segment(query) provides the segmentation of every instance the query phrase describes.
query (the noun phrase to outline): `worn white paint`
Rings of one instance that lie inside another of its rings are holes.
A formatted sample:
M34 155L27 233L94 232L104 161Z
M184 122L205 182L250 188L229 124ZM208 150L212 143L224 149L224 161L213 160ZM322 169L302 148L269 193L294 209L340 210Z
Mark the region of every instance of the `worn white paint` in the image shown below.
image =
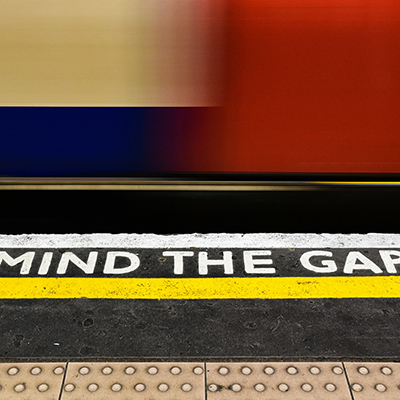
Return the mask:
M209 259L206 251L200 251L198 257L198 267L200 275L208 275L208 266L223 266L224 270L224 274L233 274L234 272L232 253L231 251L223 251L223 259Z
M248 234L195 234L175 235L131 234L90 234L80 235L76 234L54 235L49 234L43 235L34 234L30 235L0 235L0 248L125 248L182 248L186 249L195 248L248 248L261 249L284 248L394 248L400 248L400 234L380 234L372 233L364 235L358 234L345 235L341 234L288 234L270 233Z
M265 268L256 267L256 265L272 265L274 260L267 258L269 259L254 259L253 256L271 256L271 251L267 250L258 250L254 251L243 251L244 268L247 274L276 274L276 269L271 267Z
M310 261L311 257L333 257L333 253L328 251L308 251L301 256L300 259L301 264L308 270L313 272L326 274L327 273L332 273L337 271L337 266L334 260L322 260L321 263L324 267L312 265Z
M194 252L190 251L165 251L161 254L165 257L170 257L170 256L174 257L174 274L177 275L182 275L184 272L184 263L183 258L186 257L192 257L194 256Z
M388 273L392 273L396 274L397 273L396 264L400 264L400 252L395 250L380 250L379 252L383 262L385 266Z

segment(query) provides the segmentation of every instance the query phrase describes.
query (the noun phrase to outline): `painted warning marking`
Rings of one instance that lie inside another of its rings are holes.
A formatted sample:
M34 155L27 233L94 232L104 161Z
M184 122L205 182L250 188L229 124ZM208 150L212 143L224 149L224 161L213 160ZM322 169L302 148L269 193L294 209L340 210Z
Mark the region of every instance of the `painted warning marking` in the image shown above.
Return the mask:
M338 234L298 234L258 233L256 234L192 234L170 235L140 234L89 234L81 235L77 234L15 235L0 235L0 248L125 248L148 248L152 249L161 248L258 248L266 249L277 248L388 248L400 248L400 234L352 234L348 235Z
M163 251L162 249L126 249L122 251L111 251L103 249L29 249L2 249L0 253L0 277L35 276L57 277L62 276L108 276L147 277L151 278L183 276L187 277L204 276L264 276L305 276L338 274L345 275L353 275L360 272L371 275L384 274L397 274L397 269L400 265L400 249L394 249L341 249L319 250L285 249L264 250L260 249L208 249Z
M144 235L91 235L75 236L75 247L70 244L71 236L30 236L0 237L0 299L69 298L144 299L266 299L359 298L400 297L400 235L303 235L309 239L307 247L302 235L259 235L199 235L166 236ZM279 242L286 245L279 248Z
M381 276L379 277L308 277L264 278L260 277L244 278L144 278L0 278L0 298L4 299L75 298L135 299L293 299L330 298L400 298L400 276Z

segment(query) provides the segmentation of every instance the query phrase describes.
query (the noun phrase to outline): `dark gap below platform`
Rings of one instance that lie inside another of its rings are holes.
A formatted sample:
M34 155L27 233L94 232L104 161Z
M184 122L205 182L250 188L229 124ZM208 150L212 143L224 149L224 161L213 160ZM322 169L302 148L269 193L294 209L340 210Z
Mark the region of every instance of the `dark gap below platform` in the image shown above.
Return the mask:
M221 192L169 191L1 191L0 200L1 211L0 220L0 234L42 233L149 233L164 234L225 232L230 233L274 232L289 233L367 233L371 232L390 233L398 233L400 224L400 187L380 187L378 188L344 188L313 191Z

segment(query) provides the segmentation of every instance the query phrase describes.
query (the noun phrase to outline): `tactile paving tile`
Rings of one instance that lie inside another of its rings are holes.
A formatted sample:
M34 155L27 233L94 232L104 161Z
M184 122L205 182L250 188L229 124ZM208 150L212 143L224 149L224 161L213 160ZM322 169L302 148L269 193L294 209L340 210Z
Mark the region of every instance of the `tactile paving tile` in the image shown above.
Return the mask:
M354 400L373 400L377 399L386 400L400 400L400 364L396 363L371 363L363 362L355 363L345 362L345 366Z
M57 400L59 399L66 363L0 363L0 400Z
M283 399L290 400L326 400L330 399L341 400L351 400L351 396L341 363L207 363L207 400L230 400L234 399L241 400L258 399L279 400Z
M89 399L93 400L116 399L129 399L156 400L160 399L171 400L205 400L205 380L203 363L69 363L62 395L63 400L72 400Z

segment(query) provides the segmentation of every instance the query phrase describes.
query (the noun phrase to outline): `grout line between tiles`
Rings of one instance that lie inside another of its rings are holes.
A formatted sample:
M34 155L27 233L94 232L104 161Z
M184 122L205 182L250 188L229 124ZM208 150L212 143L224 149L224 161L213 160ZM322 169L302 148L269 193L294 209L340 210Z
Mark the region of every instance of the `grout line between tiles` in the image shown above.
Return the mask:
M60 392L58 399L58 400L62 400L63 390L67 374L68 366L69 366L69 362L67 360L65 367L64 374L61 385Z
M204 374L205 390L205 400L208 400L208 396L207 389L208 385L207 380L207 363L204 363Z
M349 391L351 398L351 400L355 400L353 394L351 387L350 381L347 373L346 367L344 362L342 362L342 365L343 369L346 379L346 381L348 385Z

